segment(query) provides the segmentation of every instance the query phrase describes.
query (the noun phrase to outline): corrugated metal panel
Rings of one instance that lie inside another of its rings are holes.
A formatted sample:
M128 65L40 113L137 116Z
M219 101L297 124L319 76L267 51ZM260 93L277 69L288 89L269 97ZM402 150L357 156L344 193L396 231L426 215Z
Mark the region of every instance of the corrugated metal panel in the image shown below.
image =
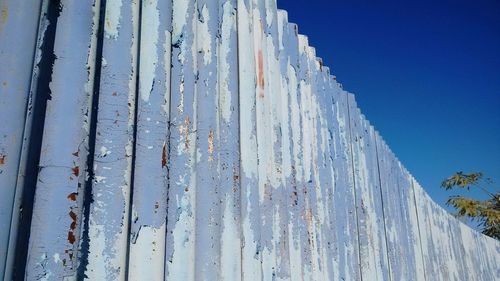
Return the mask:
M0 274L7 280L253 280L494 280L500 278L499 243L468 228L435 204L406 170L359 110L353 95L344 91L295 25L289 22L286 12L277 10L275 0L185 0L163 1L154 0L34 1L3 1L0 5L0 118L7 121L0 128Z
M13 261L11 257L6 257L7 249L15 246L17 233L16 231L20 213L12 211L19 209L21 195L17 188L18 175L22 174L20 168L22 143L23 144L25 118L27 108L32 106L31 80L33 73L34 56L37 43L38 22L42 7L41 0L21 1L0 1L0 120L5 120L0 127L0 275L9 274ZM7 272L3 271L7 268Z

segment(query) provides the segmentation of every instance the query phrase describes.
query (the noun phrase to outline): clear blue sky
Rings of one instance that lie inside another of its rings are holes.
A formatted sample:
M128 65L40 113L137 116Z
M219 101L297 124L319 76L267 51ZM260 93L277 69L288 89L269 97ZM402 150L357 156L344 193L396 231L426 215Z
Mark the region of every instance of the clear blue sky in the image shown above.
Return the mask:
M290 21L298 24L300 33L308 36L309 42L347 90L355 94L362 111L381 134L401 161L439 204L444 205L449 194L439 187L441 180L457 171L471 172L481 171L491 177L500 189L500 0L425 0L415 1L351 0L347 1L327 0L277 0L279 8L287 10ZM480 196L479 192L470 195Z

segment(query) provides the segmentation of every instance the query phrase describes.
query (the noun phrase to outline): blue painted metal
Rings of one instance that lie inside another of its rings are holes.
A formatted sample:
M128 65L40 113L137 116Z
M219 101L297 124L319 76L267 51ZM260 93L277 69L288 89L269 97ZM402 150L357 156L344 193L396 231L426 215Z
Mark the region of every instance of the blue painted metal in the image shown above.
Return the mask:
M17 188L18 175L23 173L20 169L21 155L27 111L28 104L31 100L31 84L35 59L35 51L37 40L38 24L42 9L42 0L18 1L0 1L0 120L5 120L0 127L0 261L0 278L9 272L12 265L17 233L17 227L19 216L20 200L22 196L22 187Z
M34 1L2 1L0 7L0 117L7 121L0 129L0 275L6 280L142 280L500 280L500 243L465 226L432 201L392 152L358 108L353 94L345 92L294 24L288 22L287 12L277 10L275 0L176 0Z

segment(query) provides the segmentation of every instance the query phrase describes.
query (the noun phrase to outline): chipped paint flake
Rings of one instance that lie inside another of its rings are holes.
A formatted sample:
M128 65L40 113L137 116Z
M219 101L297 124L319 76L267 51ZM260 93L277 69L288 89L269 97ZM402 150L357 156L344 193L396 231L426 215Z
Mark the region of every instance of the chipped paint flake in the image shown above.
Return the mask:
M101 157L105 157L110 154L111 154L111 150L110 152L107 147L103 146L100 149L100 154L99 156Z

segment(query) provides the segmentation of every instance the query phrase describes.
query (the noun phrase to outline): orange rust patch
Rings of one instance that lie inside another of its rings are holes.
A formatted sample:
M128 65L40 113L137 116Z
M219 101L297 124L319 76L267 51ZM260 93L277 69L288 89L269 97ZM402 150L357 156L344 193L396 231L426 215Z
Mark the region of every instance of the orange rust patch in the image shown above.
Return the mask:
M70 225L70 229L68 232L68 241L73 245L76 239L76 238L74 234L74 230L76 229L77 219L77 214L72 211L71 210L68 214L72 220L71 224Z
M264 92L263 92L265 85L264 75L264 71L263 66L264 68L263 61L263 57L262 50L259 50L258 53L258 84L261 90L262 90L260 93L260 97L264 97Z
M72 171L73 175L77 176L78 178L79 174L79 166L74 166L76 167L72 168Z
M0 155L0 165L4 165L5 163L6 155Z
M167 158L166 145L164 142L162 152L162 167L165 167L167 163Z
M70 210L69 215L73 221L76 221L77 217L77 216L72 210L71 212Z
M209 161L212 161L213 159L213 155L212 157L214 150L214 134L213 129L210 129L210 131L208 139L208 151L210 155L209 157Z
M72 201L76 201L78 193L72 193L68 195L67 198Z
M74 231L69 231L68 234L68 238L67 238L70 243L70 244L74 244L76 240L76 238L73 232Z

